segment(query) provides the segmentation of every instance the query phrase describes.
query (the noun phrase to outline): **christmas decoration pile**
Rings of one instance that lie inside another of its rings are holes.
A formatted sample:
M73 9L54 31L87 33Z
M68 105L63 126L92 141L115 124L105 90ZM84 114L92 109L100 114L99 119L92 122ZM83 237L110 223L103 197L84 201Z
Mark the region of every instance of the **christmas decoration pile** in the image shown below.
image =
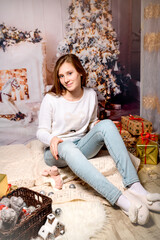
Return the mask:
M88 74L88 79L87 86L95 89L99 97L106 100L111 98L111 95L116 95L120 93L120 87L116 82L116 78L112 72L115 66L119 53L119 44L116 33L111 24L112 20L112 15L108 8L108 2L105 0L73 0L68 9L69 15L68 22L66 26L66 34L64 40L59 43L57 57L67 53L72 53L77 55L80 59L84 68Z
M28 31L23 32L18 30L17 28L13 27L7 27L3 24L0 24L0 48L2 48L4 52L6 49L6 47L13 45L22 41L25 41L35 43L40 42L42 39L41 35L40 37L40 32L37 28L35 31L26 32Z

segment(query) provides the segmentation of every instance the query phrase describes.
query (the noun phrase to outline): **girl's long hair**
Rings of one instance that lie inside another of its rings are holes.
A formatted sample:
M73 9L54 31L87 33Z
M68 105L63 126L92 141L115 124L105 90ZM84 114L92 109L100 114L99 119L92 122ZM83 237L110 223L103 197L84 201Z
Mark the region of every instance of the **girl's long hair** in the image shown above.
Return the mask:
M51 89L50 89L48 93L52 93L51 92L59 96L66 91L64 90L66 90L60 82L59 77L59 70L63 63L67 62L72 64L76 70L76 71L82 75L81 78L81 87L86 86L86 81L87 75L79 59L76 55L72 54L66 54L62 56L61 56L57 61L54 68L53 75L52 73L53 85Z

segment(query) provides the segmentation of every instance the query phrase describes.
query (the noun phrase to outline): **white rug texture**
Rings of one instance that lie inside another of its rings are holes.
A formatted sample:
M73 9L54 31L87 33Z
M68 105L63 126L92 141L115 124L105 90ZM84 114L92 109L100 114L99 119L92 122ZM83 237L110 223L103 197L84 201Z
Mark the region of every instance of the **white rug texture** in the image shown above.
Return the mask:
M65 225L65 234L60 236L55 239L58 240L88 240L93 236L99 232L107 223L107 216L105 210L104 205L98 202L73 201L75 202L70 202L63 204L53 205L53 211L57 208L61 208L62 211L60 217L56 216L59 221L59 222ZM39 237L37 237L37 238L33 240L43 240ZM52 239L50 236L49 240Z

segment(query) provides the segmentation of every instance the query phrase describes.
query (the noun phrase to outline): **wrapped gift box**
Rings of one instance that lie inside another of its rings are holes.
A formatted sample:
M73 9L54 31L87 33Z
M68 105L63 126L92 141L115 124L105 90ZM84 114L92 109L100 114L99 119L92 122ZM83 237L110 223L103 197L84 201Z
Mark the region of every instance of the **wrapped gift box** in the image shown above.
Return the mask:
M120 136L124 139L127 139L132 137L132 136L128 131L123 128L121 123L118 121L114 121L114 123L118 129L120 134L122 135Z
M133 136L128 131L123 128L121 122L117 121L114 121L115 124L118 129L120 134L121 134L121 136L126 146L129 147L135 146L137 139Z
M132 137L130 133L126 130L122 128L118 130L120 131L119 132L121 136L123 139L123 140L128 139Z
M137 136L135 135L140 135L141 133L145 134L146 133L151 133L152 131L152 123L149 121L136 115L133 116L131 115L127 116L121 116L121 120L122 126L125 130L129 131L132 135Z
M5 195L6 195L8 189L8 185L7 176L6 174L0 174L0 198Z
M137 157L141 159L141 163L147 164L151 164L156 165L158 162L158 143L155 141L150 140L150 139L139 137L139 138L136 144L136 153Z
M132 138L128 138L124 139L124 144L125 142L126 147L134 147L136 144L137 139L134 137L130 137Z

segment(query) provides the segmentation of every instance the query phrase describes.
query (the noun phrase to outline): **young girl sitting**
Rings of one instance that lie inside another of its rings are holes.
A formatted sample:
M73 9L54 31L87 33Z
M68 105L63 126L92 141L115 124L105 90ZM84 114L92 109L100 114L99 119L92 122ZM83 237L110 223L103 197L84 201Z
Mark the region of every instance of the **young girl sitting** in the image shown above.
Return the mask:
M86 73L78 57L73 54L66 54L58 59L55 66L53 76L53 86L50 91L45 96L42 102L39 115L39 125L37 133L37 138L46 145L44 156L45 161L47 165L52 166L63 167L68 166L78 177L86 182L105 198L113 205L119 206L126 215L128 215L132 223L136 223L143 225L148 222L149 214L149 210L160 212L160 194L147 192L140 183L137 173L131 161L124 143L114 123L110 119L99 121L97 117L97 96L95 91L91 88L86 88ZM104 144L115 162L116 166L123 178L123 183L127 190L123 193L111 183L87 160L93 158L100 150Z

